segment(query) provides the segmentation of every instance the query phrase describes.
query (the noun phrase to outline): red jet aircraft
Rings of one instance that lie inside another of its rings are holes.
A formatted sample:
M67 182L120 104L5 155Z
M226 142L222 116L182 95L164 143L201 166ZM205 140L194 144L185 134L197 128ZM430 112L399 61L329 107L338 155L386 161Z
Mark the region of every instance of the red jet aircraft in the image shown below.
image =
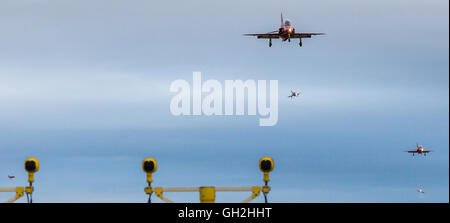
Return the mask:
M415 152L416 153L421 154L424 154L426 156L427 153L432 152L431 150L424 150L423 146L421 145L416 144L416 150L409 150L404 152L412 153L414 157Z
M316 35L324 35L324 33L296 33L294 28L289 20L284 21L283 19L283 15L281 13L281 24L280 28L276 31L260 34L243 34L246 36L255 36L259 39L269 39L269 47L273 46L272 45L272 39L276 39L281 38L283 42L284 41L288 40L289 43L291 39L297 38L300 40L299 43L300 48L302 45L302 38L311 38L311 36Z
M287 96L290 97L292 99L294 97L298 97L300 94L300 92L297 92L291 91L291 95Z
M15 177L16 176L12 176L8 175L9 180L10 179L14 179Z

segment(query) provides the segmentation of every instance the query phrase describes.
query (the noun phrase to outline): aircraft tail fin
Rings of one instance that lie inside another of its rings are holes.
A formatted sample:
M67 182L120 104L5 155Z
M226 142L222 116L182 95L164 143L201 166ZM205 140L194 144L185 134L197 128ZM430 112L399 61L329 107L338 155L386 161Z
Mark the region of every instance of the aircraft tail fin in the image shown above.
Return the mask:
M281 27L284 27L284 24L283 15L281 12Z

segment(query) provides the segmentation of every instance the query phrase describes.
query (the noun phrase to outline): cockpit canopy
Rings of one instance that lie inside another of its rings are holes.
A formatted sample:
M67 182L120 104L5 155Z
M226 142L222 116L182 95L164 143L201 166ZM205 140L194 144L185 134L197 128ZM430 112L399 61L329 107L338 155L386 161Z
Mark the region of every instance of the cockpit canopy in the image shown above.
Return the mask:
M285 20L284 25L287 26L291 26L291 22L289 20Z

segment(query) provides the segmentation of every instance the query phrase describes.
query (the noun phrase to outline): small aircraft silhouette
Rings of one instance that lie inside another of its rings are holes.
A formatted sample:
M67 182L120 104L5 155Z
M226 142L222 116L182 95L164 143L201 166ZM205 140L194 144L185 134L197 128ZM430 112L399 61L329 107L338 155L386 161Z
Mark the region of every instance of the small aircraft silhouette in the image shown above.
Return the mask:
M424 193L423 189L421 188L417 191L420 193Z
M300 94L300 92L297 92L291 91L291 95L287 96L290 97L292 99L294 97L298 97Z
M418 144L416 144L416 150L408 150L404 152L412 153L414 157L415 152L416 153L421 154L423 154L425 157L427 153L432 152L431 150L424 150L423 146Z
M15 177L16 176L12 176L8 175L9 180L10 179L14 179Z

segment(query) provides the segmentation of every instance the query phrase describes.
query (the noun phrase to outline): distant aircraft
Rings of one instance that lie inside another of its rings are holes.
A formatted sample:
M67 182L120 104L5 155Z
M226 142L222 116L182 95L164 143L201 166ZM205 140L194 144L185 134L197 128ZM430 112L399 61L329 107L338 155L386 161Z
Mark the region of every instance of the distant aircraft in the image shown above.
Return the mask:
M404 152L412 153L414 157L415 152L416 153L421 154L423 154L425 157L427 153L432 152L431 150L424 150L423 146L421 145L416 144L416 150L409 150Z
M323 35L326 33L296 33L294 28L289 20L284 21L283 19L283 15L281 13L281 25L279 29L278 30L267 33L259 34L243 34L246 36L255 36L259 39L269 39L269 47L273 46L272 45L272 39L276 39L281 38L283 42L284 41L288 40L289 43L291 39L298 38L299 40L299 44L300 48L302 45L302 39L305 38L311 38L311 36L316 35Z
M9 180L10 179L14 179L15 177L16 176L12 176L8 175Z
M424 193L423 189L421 188L417 191L420 193Z
M291 95L287 97L290 97L292 99L294 97L298 97L300 94L300 92L297 92L291 91Z

